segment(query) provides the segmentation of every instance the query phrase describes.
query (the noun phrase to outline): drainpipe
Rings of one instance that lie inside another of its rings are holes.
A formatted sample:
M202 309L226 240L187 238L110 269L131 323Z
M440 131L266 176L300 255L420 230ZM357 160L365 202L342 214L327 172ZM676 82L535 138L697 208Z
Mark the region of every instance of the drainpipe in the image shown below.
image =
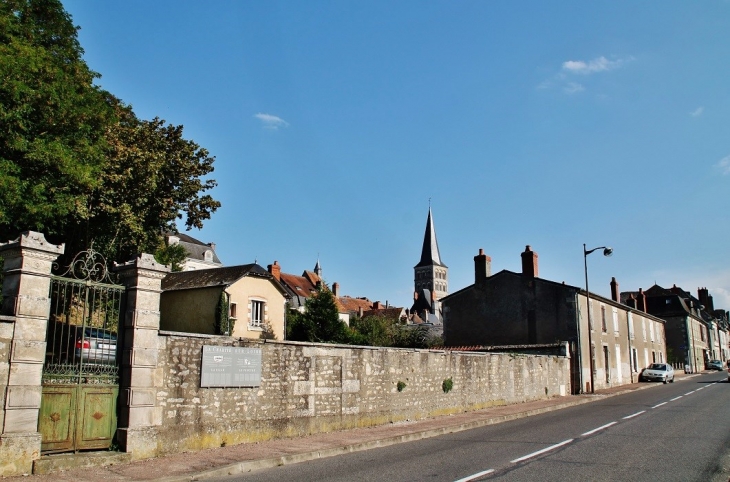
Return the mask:
M581 321L579 299L579 292L576 292L574 296L575 296L575 305L578 310L577 317L577 355L578 369L579 389L578 394L584 393L583 375L582 356L582 349L581 326ZM590 325L588 328L590 329ZM590 351L590 345L589 348Z
M631 329L629 321L629 317L631 314L631 312L627 310L627 331L629 362L629 367L631 383L632 385L634 382L634 375L633 354L633 349L631 341Z

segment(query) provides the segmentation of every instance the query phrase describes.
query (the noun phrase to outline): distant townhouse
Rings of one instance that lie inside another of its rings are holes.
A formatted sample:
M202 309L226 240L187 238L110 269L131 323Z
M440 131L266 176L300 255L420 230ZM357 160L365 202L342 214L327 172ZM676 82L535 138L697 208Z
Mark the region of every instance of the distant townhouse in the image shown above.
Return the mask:
M491 259L481 248L475 259L475 283L441 299L444 315L444 345L451 346L545 345L568 341L571 359L572 393L577 393L638 382L639 372L650 363L667 361L663 319L618 302L618 283L613 279L611 285L612 300L592 293L588 296L584 289L544 279L538 277L538 255L528 245L522 255L522 273L504 270L491 275Z
M706 288L698 289L698 298L676 285L667 289L655 284L644 292L641 288L638 292L625 292L621 294L622 301L641 310L644 306L648 312L665 320L668 356L669 362L685 365L691 372L703 371L707 362L712 359L728 360L727 332L728 334L727 312L720 310L714 310L712 299Z
M229 335L238 338L261 338L267 329L279 340L285 339L285 305L289 295L282 285L264 268L256 264L248 264L237 266L169 273L163 280L160 307L160 328L164 330L206 334L216 334L217 313L221 306L221 299L225 300L232 329L227 331Z
M216 253L216 247L215 243L204 243L192 237L182 233L177 233L173 234L169 233L164 236L167 245L179 245L183 247L187 253L187 257L182 264L182 271L186 271L202 269L208 269L222 267L223 265Z

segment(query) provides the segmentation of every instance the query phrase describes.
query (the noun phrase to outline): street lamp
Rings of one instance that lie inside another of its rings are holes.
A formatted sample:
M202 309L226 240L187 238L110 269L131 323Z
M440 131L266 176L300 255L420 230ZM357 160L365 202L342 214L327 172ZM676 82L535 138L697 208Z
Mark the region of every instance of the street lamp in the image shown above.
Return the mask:
M586 248L586 243L583 244L584 250L584 267L585 271L586 293L588 317L588 330L589 352L590 378L590 392L594 394L594 356L592 338L592 332L593 322L591 318L590 299L590 295L588 281L587 256L596 250L603 249L603 253L606 257L611 256L613 252L612 248L604 246L599 247L588 250Z

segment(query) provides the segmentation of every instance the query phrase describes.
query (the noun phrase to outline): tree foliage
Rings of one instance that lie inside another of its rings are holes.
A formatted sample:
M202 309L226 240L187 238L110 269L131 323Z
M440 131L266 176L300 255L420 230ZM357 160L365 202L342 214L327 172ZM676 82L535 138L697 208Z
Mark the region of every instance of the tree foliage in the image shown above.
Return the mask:
M157 249L154 255L157 262L170 267L172 272L177 272L181 271L188 254L184 247L178 243L166 245Z
M185 228L199 228L221 204L205 192L215 187L216 181L204 178L213 171L214 158L204 149L183 137L183 126L170 125L158 118L149 121L138 119L130 106L93 84L97 75L83 60L83 51L77 39L77 29L58 0L3 0L0 4L0 160L0 241L14 238L22 231L30 229L43 232L51 242L67 242L66 253L69 257L94 243L94 248L111 260L123 261L140 251L153 252L161 245L163 231L176 231L176 221L185 215Z
M229 316L229 303L227 293L222 290L216 307L215 320L215 334L222 335L232 335L234 322Z
M347 325L340 319L334 296L327 288L319 288L316 294L306 300L304 314L290 309L287 321L287 337L292 340L331 343L348 343L350 338Z

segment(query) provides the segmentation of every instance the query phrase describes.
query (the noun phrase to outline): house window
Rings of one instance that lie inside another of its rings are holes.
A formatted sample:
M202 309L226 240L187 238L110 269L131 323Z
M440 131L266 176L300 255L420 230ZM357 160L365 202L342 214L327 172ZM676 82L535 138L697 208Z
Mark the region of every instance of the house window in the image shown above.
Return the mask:
M610 384L610 362L609 347L605 345L603 347L604 364L605 370L605 380L606 384Z
M634 340L634 330L633 317L631 312L627 313L628 325L629 335L630 339Z
M588 310L589 318L589 327L592 332L594 329L594 319L593 304L592 300L589 300Z
M607 331L606 309L606 307L605 306L601 306L601 326L602 332L606 333Z
M646 328L645 319L643 318L641 319L642 331L642 340L645 341L646 341Z
M653 321L649 321L649 325L650 341L653 342L655 341L654 334L654 323Z
M229 317L232 319L236 319L237 317L237 308L236 303L230 303L229 308Z
M705 342L705 332L704 327L700 326L700 329L701 341Z
M251 300L250 325L254 327L261 327L264 321L265 303L264 301L255 300Z
M638 372L638 356L636 348L632 348L632 368L633 372Z
M618 311L618 310L616 307L612 308L613 323L613 327L614 333L617 337L619 333Z

